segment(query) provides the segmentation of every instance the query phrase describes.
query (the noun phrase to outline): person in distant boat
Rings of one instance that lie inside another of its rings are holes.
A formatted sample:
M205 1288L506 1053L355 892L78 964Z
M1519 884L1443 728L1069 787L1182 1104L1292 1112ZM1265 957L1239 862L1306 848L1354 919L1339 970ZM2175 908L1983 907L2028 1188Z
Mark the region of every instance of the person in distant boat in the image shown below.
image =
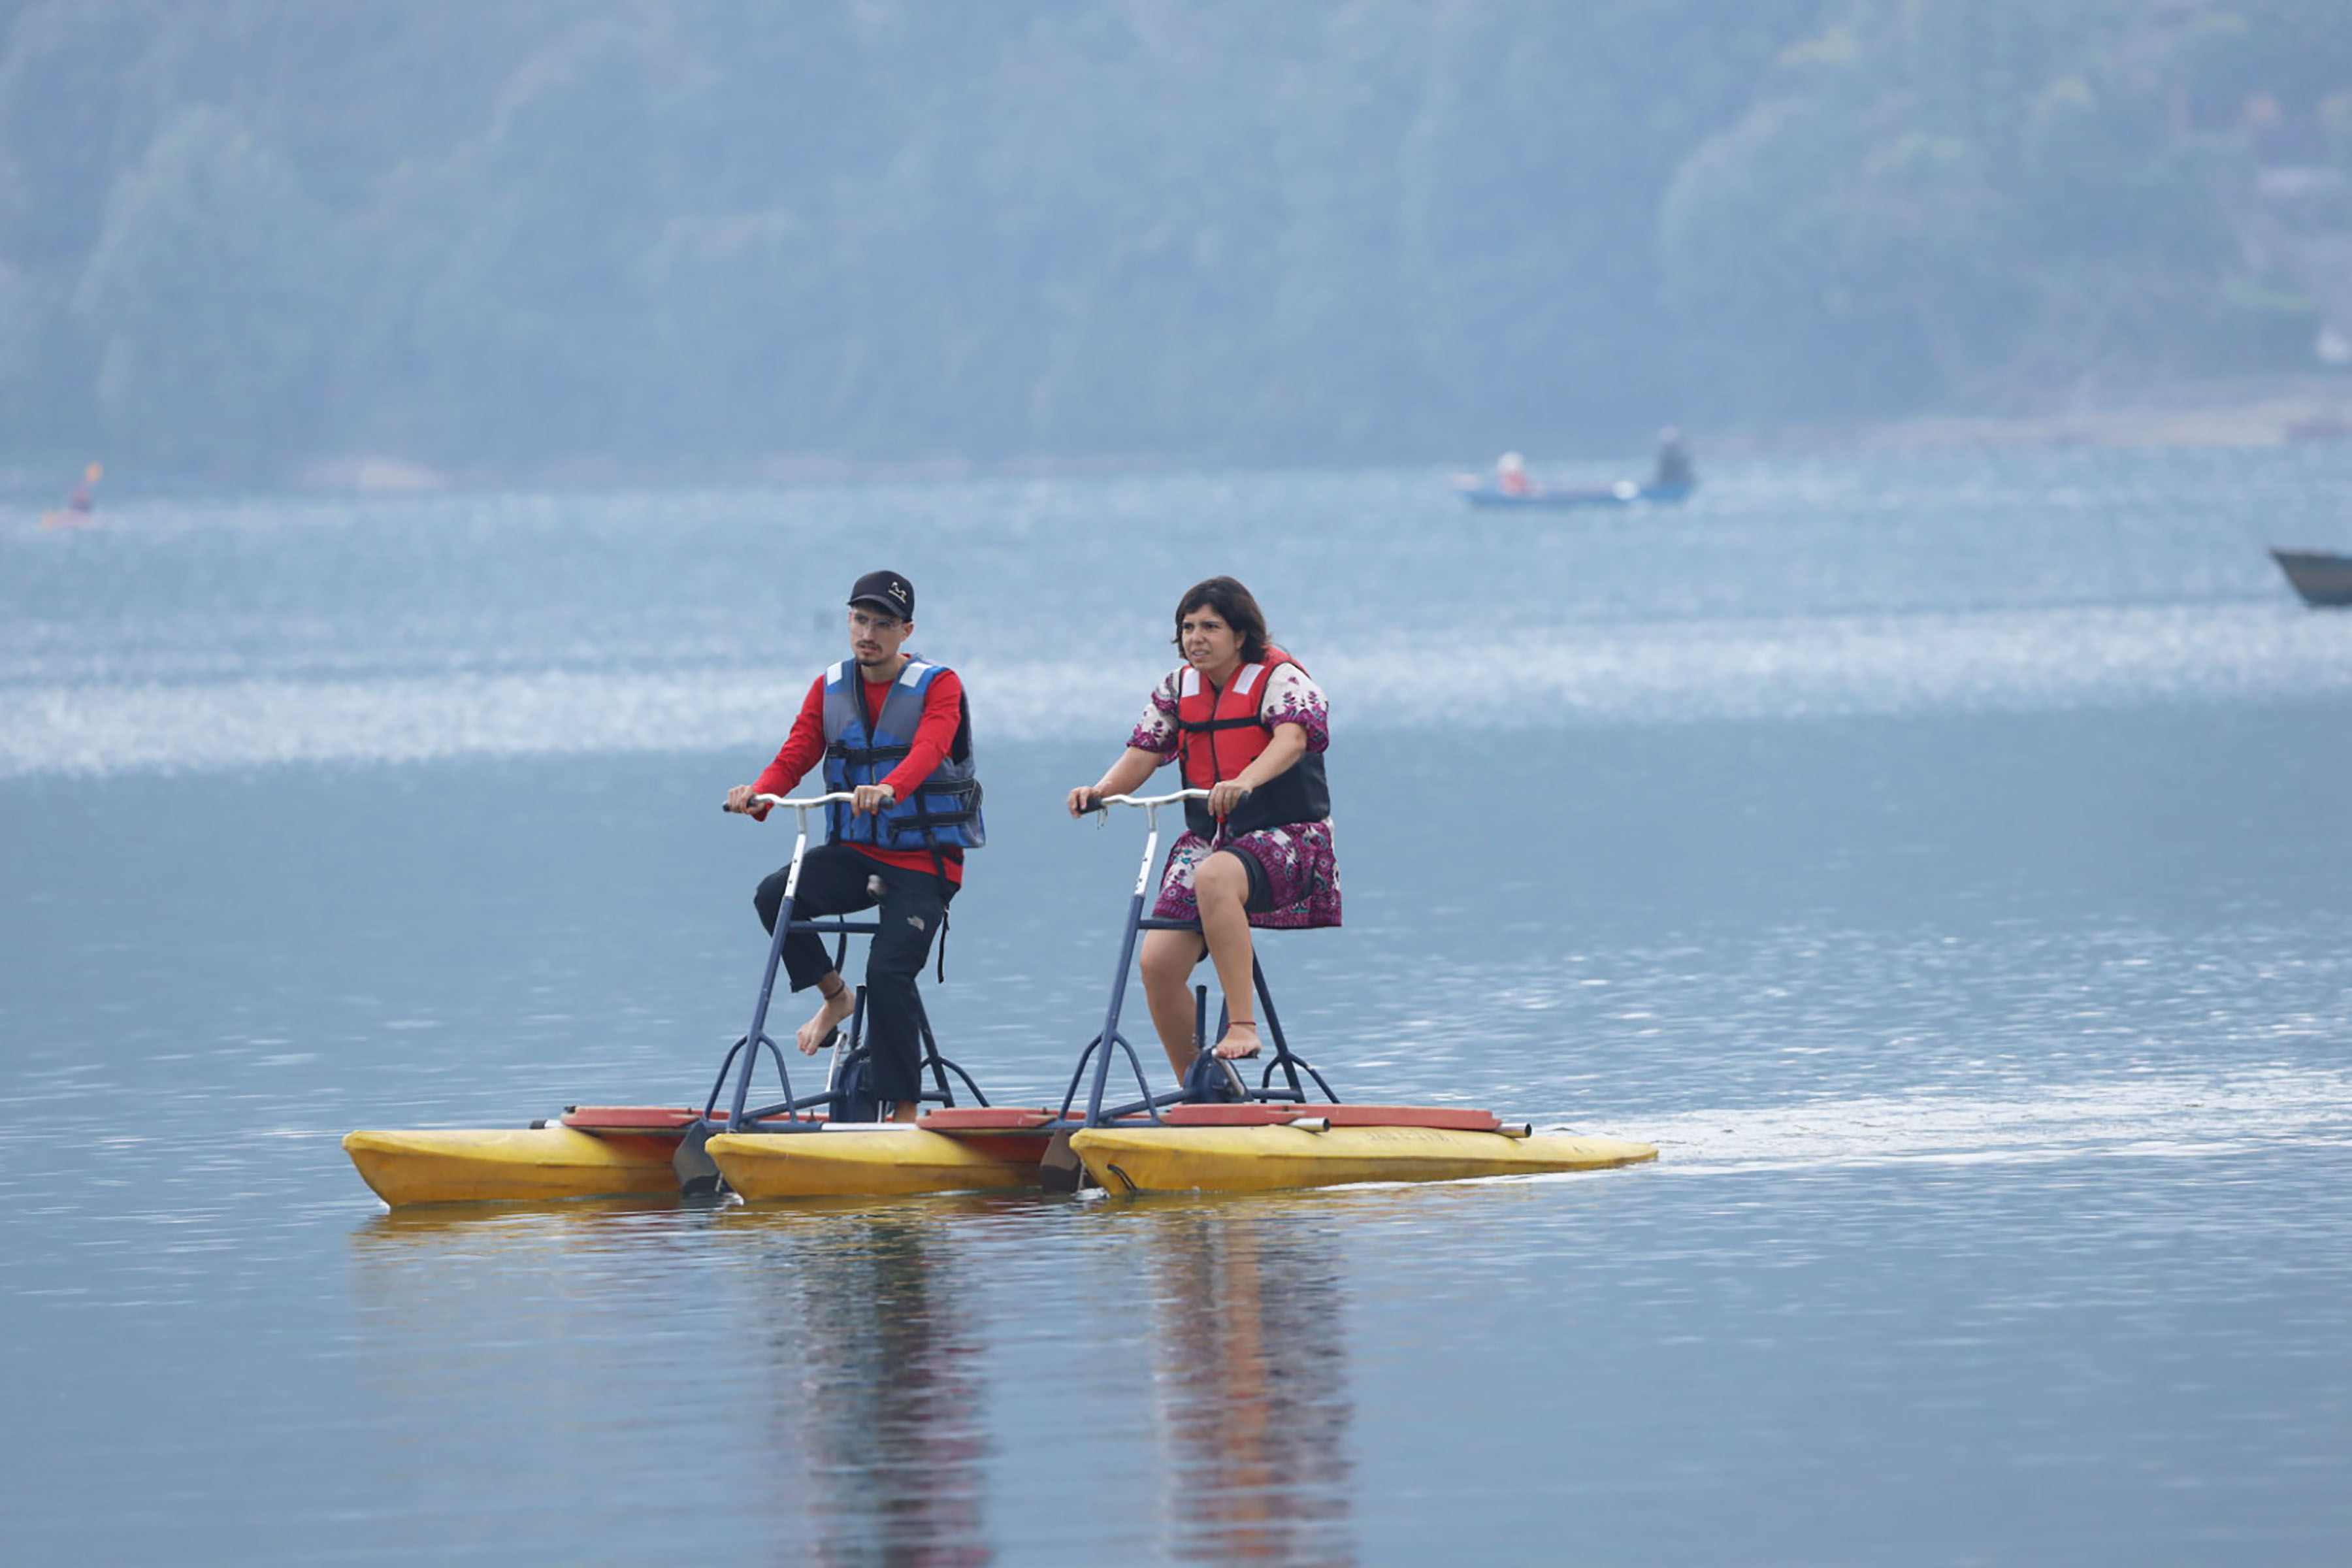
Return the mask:
M858 577L847 602L852 656L818 675L779 752L754 783L729 790L723 809L765 819L759 795L784 795L821 763L826 791L853 793L854 802L827 807L828 842L805 854L795 895L794 916L811 918L857 912L879 905L879 931L871 940L866 973L872 1078L868 1089L893 1120L914 1120L920 1086L920 1016L916 982L963 878L965 852L985 842L965 691L956 672L905 650L914 629L914 591L905 576L879 570ZM826 1046L855 1008L855 993L831 963L821 938L803 931L788 934L782 954L793 992L817 987L822 1003L795 1036L800 1052L812 1055ZM765 878L754 895L755 909L772 935L790 867Z
M1695 483L1695 467L1685 441L1677 427L1668 426L1661 430L1651 487L1657 489L1686 489Z
M1496 484L1499 490L1506 495L1523 496L1531 492L1531 485L1522 455L1514 450L1505 453L1496 462Z
M1181 1077L1193 1062L1191 974L1204 953L1213 961L1229 1019L1213 1053L1227 1059L1255 1057L1260 1049L1253 984L1253 927L1296 929L1340 925L1341 897L1323 756L1328 743L1328 704L1323 691L1297 660L1270 642L1264 615L1248 589L1232 577L1217 575L1189 588L1177 605L1174 640L1185 661L1153 689L1123 753L1095 784L1070 790L1066 805L1074 817L1094 808L1104 796L1131 793L1165 763L1178 762L1183 787L1208 789L1208 799L1187 801L1187 826L1168 857L1153 913L1159 919L1199 921L1199 930L1153 929L1143 935L1140 965L1149 1009L1171 1066Z
M81 480L64 500L59 508L44 514L43 524L46 528L77 528L89 525L95 507L95 494L102 471L101 466L94 461L87 467Z

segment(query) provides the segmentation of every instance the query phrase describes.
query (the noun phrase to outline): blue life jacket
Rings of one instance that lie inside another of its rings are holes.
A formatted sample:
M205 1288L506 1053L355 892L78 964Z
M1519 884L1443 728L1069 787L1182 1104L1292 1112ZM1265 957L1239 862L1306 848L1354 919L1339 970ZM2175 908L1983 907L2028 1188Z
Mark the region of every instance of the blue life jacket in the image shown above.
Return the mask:
M824 700L824 776L829 793L882 782L909 753L930 682L946 668L911 656L884 701L879 717L869 721L863 676L854 659L838 662L827 672ZM965 700L948 755L921 784L878 814L854 816L845 803L827 807L831 840L898 850L978 848L985 844L981 787L973 767L969 704Z

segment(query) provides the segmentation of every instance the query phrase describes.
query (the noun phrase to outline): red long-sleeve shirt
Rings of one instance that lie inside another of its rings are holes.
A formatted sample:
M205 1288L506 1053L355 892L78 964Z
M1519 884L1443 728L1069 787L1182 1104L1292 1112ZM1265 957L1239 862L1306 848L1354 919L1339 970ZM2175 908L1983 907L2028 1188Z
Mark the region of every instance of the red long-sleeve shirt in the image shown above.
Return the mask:
M879 782L890 785L898 800L906 801L947 755L961 722L963 688L953 670L941 668L926 689L923 710L907 756ZM755 794L784 796L822 761L825 748L824 717L826 678L821 674L814 680L783 744L753 785ZM929 849L897 850L859 844L852 847L868 857L890 865L928 871L939 868ZM877 720L895 681L860 680L870 729ZM961 847L949 847L939 851L948 879L960 886L963 873ZM765 820L765 808L753 811L755 818Z

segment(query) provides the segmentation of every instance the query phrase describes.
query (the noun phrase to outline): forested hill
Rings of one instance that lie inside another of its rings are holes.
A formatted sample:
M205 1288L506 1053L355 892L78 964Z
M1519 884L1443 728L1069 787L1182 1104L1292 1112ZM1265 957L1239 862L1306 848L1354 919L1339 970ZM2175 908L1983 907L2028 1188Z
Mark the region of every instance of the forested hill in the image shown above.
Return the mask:
M602 461L623 472L746 472L793 460L1422 460L1628 439L1657 424L1993 406L2051 388L2310 364L2327 316L2352 340L2352 5L2342 0L0 0L0 461L93 457L189 477L272 478L323 455L368 453L486 476Z

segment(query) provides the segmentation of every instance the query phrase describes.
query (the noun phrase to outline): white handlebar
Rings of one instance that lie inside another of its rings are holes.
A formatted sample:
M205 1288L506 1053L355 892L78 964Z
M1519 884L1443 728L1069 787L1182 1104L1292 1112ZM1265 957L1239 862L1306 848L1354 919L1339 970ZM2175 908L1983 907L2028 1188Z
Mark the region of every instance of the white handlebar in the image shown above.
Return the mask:
M1153 807L1190 799L1207 799L1212 792L1206 789L1189 788L1157 796L1140 797L1126 795L1118 795L1097 796L1096 810L1112 805L1121 805L1141 807Z
M1097 796L1092 809L1101 810L1114 805L1152 808L1186 800L1209 798L1211 791L1198 788L1188 788L1155 796L1137 796L1124 794ZM807 811L835 803L853 804L856 796L850 792L834 792L813 797L793 799L768 794L756 795L751 798L753 805L768 809L787 808Z
M757 795L752 797L753 804L769 808L784 807L801 809L812 809L833 803L852 803L856 797L852 792L836 792L803 799L790 799L772 795Z
M1162 806L1193 799L1206 799L1212 794L1209 790L1188 788L1155 796L1135 796L1125 794L1097 796L1093 809L1108 816L1108 807L1114 804L1146 808L1148 827L1135 889L1135 898L1139 900L1146 897L1150 886L1152 868L1159 841L1158 809Z

